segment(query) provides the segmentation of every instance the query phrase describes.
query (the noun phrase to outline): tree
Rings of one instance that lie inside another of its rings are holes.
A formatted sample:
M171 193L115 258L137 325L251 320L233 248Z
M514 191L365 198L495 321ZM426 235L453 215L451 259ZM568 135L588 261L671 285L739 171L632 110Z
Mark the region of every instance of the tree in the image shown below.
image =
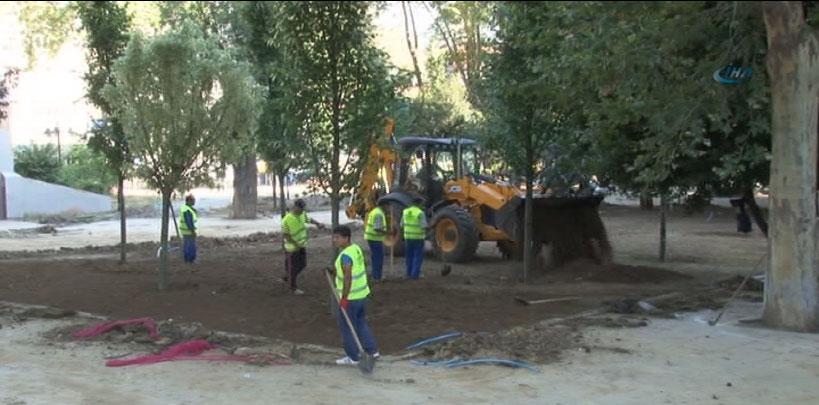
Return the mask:
M766 281L764 319L771 326L801 331L819 331L819 255L817 217L817 162L819 158L816 141L819 136L819 96L816 90L819 86L819 33L807 23L803 2L770 2L762 4L768 42L768 70L771 82L773 149L770 202L771 236L769 247L769 268Z
M124 190L124 182L132 166L132 158L122 126L118 119L112 117L114 108L102 96L102 89L107 85L114 85L112 71L114 61L122 55L128 42L131 20L125 8L112 1L77 2L76 8L79 19L86 34L88 70L84 77L87 84L87 98L103 113L103 119L96 122L89 133L88 144L90 148L102 154L110 167L117 175L117 202L120 219L120 264L125 264L127 251L126 244L126 212Z
M14 162L15 172L22 176L51 183L58 183L58 179L61 163L58 157L56 147L52 144L39 145L34 144L27 146L18 146L14 151Z
M556 38L546 36L543 28L548 26L548 21L537 5L527 2L509 2L498 5L497 49L490 61L487 76L488 85L486 103L492 131L496 135L490 145L499 150L503 158L518 172L525 176L526 190L523 249L524 255L523 277L524 283L534 264L533 246L533 185L536 175L536 165L545 159L543 152L552 139L559 136L561 130L560 113L553 102L557 76L542 67L554 59ZM533 35L533 31L544 36Z
M240 17L240 9L247 4L227 1L184 1L180 2L161 2L160 11L164 24L170 27L177 27L192 21L205 35L214 38L223 49L233 49L241 53L247 53L245 28L244 23ZM258 180L256 146L254 142L250 142L243 146L243 151L235 160L230 162L233 167L233 183L234 193L231 207L232 211L231 217L235 219L252 219L256 217L257 211L257 186Z
M111 168L106 158L100 153L83 144L79 144L71 147L68 152L67 156L57 175L58 182L67 186L91 192L108 194L117 182L118 177L116 172Z
M572 129L565 137L556 138L556 146L570 170L597 175L616 184L620 190L648 195L660 195L665 201L693 190L702 195L718 192L750 194L749 203L753 203L753 186L766 183L770 144L769 115L764 113L769 99L767 77L764 73L765 40L760 33L761 22L756 2L585 2L580 3L535 3L550 20L545 27L531 27L531 35L555 35L549 42L560 49L549 62L539 68L544 72L559 72L562 78L551 102L558 105L565 123ZM742 85L724 86L711 79L715 70L731 64L753 67L753 79ZM764 219L754 203L751 209L763 230Z
M258 89L245 63L239 62L229 50L221 49L213 39L205 37L200 30L187 23L180 28L148 40L139 35L132 36L124 55L114 64L115 85L105 86L103 96L115 109L114 116L122 122L131 150L139 160L136 173L149 185L160 191L163 200L159 289L164 289L168 282L167 264L169 211L172 193L176 190L185 190L207 181L209 174L219 162L235 157L242 144L246 143L255 123L258 100Z
M10 104L9 99L10 90L16 85L16 80L19 70L13 68L7 70L4 73L2 79L0 79L0 123L8 117L8 108Z
M424 92L422 75L417 56L418 48L418 39L414 15L412 11L412 3L405 1L401 1L402 11L404 22L405 32L408 50L412 60L416 80L416 84L423 97L423 92Z
M33 2L17 2L20 8L19 19L25 28L23 39L24 51L28 59L29 68L33 66L36 61L38 52L45 51L49 57L55 55L72 33L72 25L76 18L71 2L59 1L37 1Z
M428 10L436 10L436 17L433 24L438 36L444 44L446 60L457 72L467 92L467 98L474 108L482 110L480 91L481 84L484 74L484 68L489 41L487 39L491 31L490 23L495 2L473 1L433 1L424 3Z
M282 46L273 39L279 36L277 31L278 23L283 15L285 6L281 3L263 2L246 2L239 10L246 34L241 42L254 68L254 73L259 84L265 88L265 92L259 124L256 131L257 149L278 181L281 215L284 216L286 208L284 187L285 177L290 169L298 168L305 146L300 137L295 135L301 123L295 118L299 117L299 112L294 110L295 106L290 89L296 89L295 84L291 81L295 75L291 70L292 66L288 60L284 58Z
M383 130L383 118L393 95L393 86L389 78L385 55L374 46L370 8L368 2L288 2L283 5L277 40L285 49L284 58L292 65L289 95L294 101L300 125L292 136L304 136L310 157L310 164L319 187L329 194L331 201L332 223L335 227L339 222L339 208L342 194L356 182L361 168L360 162L372 139Z

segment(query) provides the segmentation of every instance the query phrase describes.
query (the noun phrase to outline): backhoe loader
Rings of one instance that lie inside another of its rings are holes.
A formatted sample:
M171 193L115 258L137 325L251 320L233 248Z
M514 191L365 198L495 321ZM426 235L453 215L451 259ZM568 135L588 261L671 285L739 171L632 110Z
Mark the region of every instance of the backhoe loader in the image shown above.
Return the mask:
M505 258L522 259L524 193L521 188L504 181L480 174L477 156L477 142L466 138L394 137L394 121L388 120L384 137L371 145L359 185L355 190L345 214L351 219L365 219L367 212L375 207L378 199L389 202L388 227L393 231L384 244L393 247L397 255L403 255L403 240L398 224L403 209L409 205L415 196L423 197L430 230L427 237L432 243L438 257L447 262L467 262L473 259L480 241L494 241ZM563 262L579 257L591 257L599 262L608 260L612 252L597 210L603 195L565 196L540 196L533 198L534 249L539 250L544 245L549 245L555 262Z

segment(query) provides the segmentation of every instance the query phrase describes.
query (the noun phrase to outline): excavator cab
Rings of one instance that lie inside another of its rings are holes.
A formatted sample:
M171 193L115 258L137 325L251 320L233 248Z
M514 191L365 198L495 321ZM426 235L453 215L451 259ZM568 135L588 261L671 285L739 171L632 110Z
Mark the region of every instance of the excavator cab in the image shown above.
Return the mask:
M473 156L477 144L474 140L463 138L445 138L405 137L397 141L401 152L402 159L399 171L397 188L403 191L420 195L425 199L426 208L430 209L441 202L445 197L444 185L448 182L462 177L472 172L469 162L464 161L463 156Z

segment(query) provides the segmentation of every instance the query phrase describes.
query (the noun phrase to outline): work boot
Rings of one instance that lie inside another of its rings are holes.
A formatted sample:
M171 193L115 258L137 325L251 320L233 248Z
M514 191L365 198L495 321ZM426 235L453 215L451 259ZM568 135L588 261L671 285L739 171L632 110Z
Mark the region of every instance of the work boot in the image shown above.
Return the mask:
M359 362L352 359L348 356L343 357L343 358L336 360L336 364L339 365L357 365Z

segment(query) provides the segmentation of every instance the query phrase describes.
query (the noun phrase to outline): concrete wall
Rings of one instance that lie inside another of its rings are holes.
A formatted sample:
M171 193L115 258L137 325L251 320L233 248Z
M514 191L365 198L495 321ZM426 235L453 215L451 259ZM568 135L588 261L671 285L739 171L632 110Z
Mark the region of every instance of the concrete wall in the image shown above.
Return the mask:
M2 172L5 181L6 213L8 218L21 218L28 214L55 214L67 211L75 211L85 213L104 212L113 210L113 199L104 195L82 191L63 186L25 178L13 172Z
M0 172L14 172L14 167L13 154L10 134L4 127L6 123L0 123Z

